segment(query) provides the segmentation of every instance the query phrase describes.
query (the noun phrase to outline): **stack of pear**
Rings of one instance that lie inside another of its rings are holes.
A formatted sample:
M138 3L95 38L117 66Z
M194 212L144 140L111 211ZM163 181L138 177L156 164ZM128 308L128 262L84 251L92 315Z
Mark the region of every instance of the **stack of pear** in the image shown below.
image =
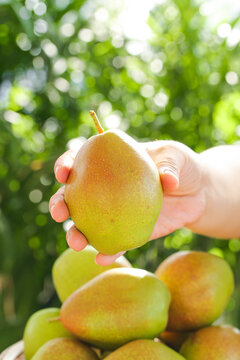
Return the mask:
M26 360L74 359L93 360L99 358L109 360L178 360L182 359L191 360L240 360L240 332L232 327L210 326L200 329L199 328L210 324L222 313L233 291L233 275L229 266L223 259L207 253L191 251L174 254L162 262L154 274L144 270L133 268L123 259L111 268L102 268L95 264L94 259L96 251L89 247L81 253L77 254L71 250L67 250L54 265L55 283L63 289L66 284L66 291L60 290L62 296L66 298L60 309L47 309L39 311L30 318L25 329L24 336ZM152 341L159 336L165 343L177 351L171 349L161 342ZM69 282L73 276L73 285ZM64 280L61 284L61 275Z
M77 227L86 237L91 245L101 253L109 255L141 246L149 240L160 212L162 201L162 191L159 173L155 164L142 145L120 130L113 130L103 131L94 112L90 112L96 123L99 133L86 141L80 149L76 157L65 187L65 199L72 219Z
M95 263L94 259L96 258L97 251L90 246L87 246L82 252L76 252L71 249L65 250L55 262L52 269L53 279L59 298L63 301L76 290L93 278L103 272L113 268L124 267L131 267L131 264L123 256L119 258L112 264L108 266L101 266ZM50 340L57 338L67 338L76 339L76 337L65 328L59 320L60 314L60 308L47 308L38 311L31 316L28 320L25 327L23 336L24 344L24 354L26 360L31 360L35 353L46 343Z
M124 344L136 339L153 339L165 329L168 319L168 312L170 301L170 294L168 289L156 275L141 269L133 269L124 257L110 267L101 267L95 263L94 259L96 252L90 245L81 253L76 253L71 250L66 250L54 265L53 272L59 293L66 297L59 314L59 309L53 308L41 310L31 316L27 323L24 333L25 353L26 360L32 359L36 360L61 358L75 359L74 354L82 354L82 359L97 359L103 351L106 357L105 349L113 350ZM91 345L102 350L93 352L93 356ZM155 356L155 344L152 340L153 345L152 356ZM68 356L68 349L73 352L73 357ZM83 349L89 349L87 357ZM83 347L81 341L85 343Z
M168 311L170 300L170 294L166 286L153 274L144 270L129 268L115 268L107 271L97 276L72 294L64 303L61 308L60 317L61 321L65 328L75 335L81 340L89 344L102 349L114 349L132 340L144 338L148 339L152 339L157 336L165 329L168 319Z

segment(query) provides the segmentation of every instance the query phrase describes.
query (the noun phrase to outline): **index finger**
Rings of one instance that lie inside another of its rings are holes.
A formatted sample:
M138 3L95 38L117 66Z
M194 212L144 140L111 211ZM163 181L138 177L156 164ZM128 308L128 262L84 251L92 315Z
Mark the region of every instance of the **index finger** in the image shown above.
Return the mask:
M67 179L69 175L70 169L72 168L74 160L76 156L77 152L72 150L68 150L57 159L54 166L54 170L55 176L58 182L62 183L66 183Z

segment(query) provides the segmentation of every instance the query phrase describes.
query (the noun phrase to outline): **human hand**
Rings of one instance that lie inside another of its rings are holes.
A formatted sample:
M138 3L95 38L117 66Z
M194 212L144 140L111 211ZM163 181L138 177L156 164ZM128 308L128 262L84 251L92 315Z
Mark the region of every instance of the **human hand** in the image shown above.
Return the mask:
M175 230L195 221L200 216L204 209L204 198L201 185L201 169L198 160L198 155L186 146L180 143L173 141L157 141L153 142L141 144L148 153L155 163L159 171L163 189L163 200L162 209L152 234L150 240L155 239L168 234ZM49 204L50 212L53 219L58 222L62 222L68 219L70 215L66 204L64 200L64 185L51 198ZM57 159L54 168L56 179L61 183L66 183L68 176L73 164L76 152L69 150ZM66 237L69 246L76 251L80 251L86 247L88 242L85 236L73 225L68 231ZM108 256L100 253L96 256L96 262L100 265L108 265L114 262L123 252L112 256Z
M202 164L199 158L199 155L183 144L175 141L158 141L142 144L157 166L160 175L163 191L163 201L161 211L150 239L151 240L164 236L178 229L189 225L195 222L203 213L205 209L205 190L202 177Z

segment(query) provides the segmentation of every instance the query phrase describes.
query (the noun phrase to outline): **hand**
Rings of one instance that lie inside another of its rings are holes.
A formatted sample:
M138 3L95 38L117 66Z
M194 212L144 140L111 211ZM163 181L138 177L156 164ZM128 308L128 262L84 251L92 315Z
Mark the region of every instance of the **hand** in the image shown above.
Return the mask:
M197 220L204 210L205 204L201 181L201 169L198 159L198 155L186 146L180 143L173 141L157 141L143 144L142 145L158 167L163 189L163 200L162 209L152 234L150 240L155 239L173 232L173 231ZM64 185L51 198L49 204L50 212L53 219L58 222L62 222L68 219L70 215L66 204L64 200ZM69 150L57 159L54 168L56 178L61 184L66 182L76 154L76 152ZM88 242L84 235L73 225L68 231L66 237L69 246L76 251L80 251L85 248ZM108 265L114 262L123 252L112 256L108 256L100 253L96 256L96 262L100 265Z
M205 209L205 188L202 177L202 164L199 158L199 155L183 144L175 141L161 141L161 140L143 144L148 153L155 163L159 171L163 190L163 201L161 211L150 239L151 240L164 236L182 227L187 227L196 221L203 213Z

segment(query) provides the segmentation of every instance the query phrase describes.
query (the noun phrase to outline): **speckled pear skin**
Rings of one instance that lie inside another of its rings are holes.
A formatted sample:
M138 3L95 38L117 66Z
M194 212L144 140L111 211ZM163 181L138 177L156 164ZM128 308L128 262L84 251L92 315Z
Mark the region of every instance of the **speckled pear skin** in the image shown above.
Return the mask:
M184 360L184 358L173 350L169 348L165 345L161 343L155 342L152 340L135 340L121 347L113 352L104 359L107 360Z
M99 275L73 293L64 303L61 308L60 317L63 326L82 340L98 348L109 350L117 348L127 342L140 338L153 338L160 334L166 326L168 318L168 311L170 300L170 293L166 287L155 275L144 270L129 268L118 268L109 270Z
M95 263L95 258L98 252L92 247L88 245L86 248L79 252L77 252L69 248L62 253L57 259L54 264L52 270L52 274L53 280L56 290L61 302L64 302L68 297L71 294L80 287L99 274L112 268L125 267L131 267L131 264L123 256L119 258L112 264L108 266L101 266Z
M83 144L76 157L65 187L65 200L70 211L70 215L76 226L86 237L91 245L101 253L110 255L141 246L149 240L161 209L162 199L162 191L158 169L153 161L141 145L132 138L120 130L109 130L103 133L93 136Z
M159 339L165 343L168 346L177 351L179 351L182 345L191 334L190 332L177 332L165 331L160 334Z
M175 253L161 263L156 272L156 274L166 285L169 289L172 297L169 313L169 320L167 329L171 331L189 331L197 329L201 327L209 325L213 322L222 314L232 294L234 287L234 278L230 267L224 259L205 252L189 251Z
M190 336L182 346L180 353L188 360L240 360L240 331L237 329L230 326L211 326L199 330Z
M97 360L99 359L95 352L86 345L80 342L80 341L63 338L58 338L49 341L42 346L37 352L31 360Z

